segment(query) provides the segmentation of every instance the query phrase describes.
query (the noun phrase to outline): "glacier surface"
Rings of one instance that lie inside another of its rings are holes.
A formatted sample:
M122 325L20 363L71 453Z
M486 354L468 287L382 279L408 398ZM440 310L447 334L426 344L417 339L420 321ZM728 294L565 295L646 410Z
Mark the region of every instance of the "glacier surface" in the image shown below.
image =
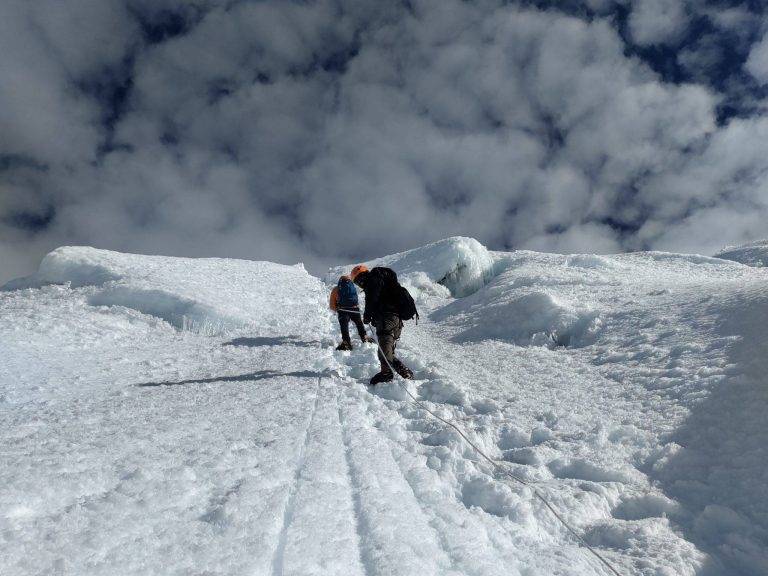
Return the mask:
M8 284L0 294L0 561L7 574L345 574L595 575L608 573L551 515L529 488L496 475L458 435L411 402L397 381L372 388L365 384L378 368L375 345L356 343L353 352L334 351L339 329L326 304L330 284L351 265L333 268L323 282L299 267L260 262L129 255L83 247L64 247L48 255L35 276ZM768 574L768 431L768 349L763 335L768 312L768 271L725 259L654 252L608 256L489 251L473 239L453 238L368 263L392 266L417 297L423 321L406 323L398 353L416 372L407 389L438 414L459 424L481 448L539 490L622 575L740 575Z

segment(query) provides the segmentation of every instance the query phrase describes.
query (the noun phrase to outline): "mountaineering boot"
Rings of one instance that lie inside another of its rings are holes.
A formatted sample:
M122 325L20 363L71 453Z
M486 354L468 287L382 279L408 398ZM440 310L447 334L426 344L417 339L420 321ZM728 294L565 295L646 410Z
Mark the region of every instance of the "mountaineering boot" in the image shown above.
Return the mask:
M414 375L411 369L404 365L398 358L393 361L393 367L400 376L405 379L412 379Z
M362 341L365 343L376 343L376 342L373 338L369 336L365 336Z
M343 340L336 348L336 350L345 351L351 351L353 348L351 342L346 340Z
M370 385L375 385L379 383L392 381L393 377L392 372L388 371L381 371L374 376L370 381Z

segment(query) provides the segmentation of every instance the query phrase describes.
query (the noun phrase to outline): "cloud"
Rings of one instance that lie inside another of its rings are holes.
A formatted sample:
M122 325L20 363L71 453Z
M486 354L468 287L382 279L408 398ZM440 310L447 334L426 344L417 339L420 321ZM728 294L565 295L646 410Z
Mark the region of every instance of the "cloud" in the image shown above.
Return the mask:
M687 12L686 2L682 0L635 0L629 20L629 26L633 40L640 45L673 43L683 35L690 21Z
M0 6L0 128L0 242L4 264L0 281L32 269L44 252L60 244L89 244L120 250L193 256L223 256L306 262L316 271L332 261L363 259L455 234L472 235L494 248L524 247L544 250L605 252L653 247L702 251L758 233L766 212L758 175L767 167L761 117L717 123L717 107L723 96L707 83L673 83L654 71L655 63L632 54L618 28L617 9L625 3L633 42L673 42L696 12L709 19L706 2L691 2L682 13L663 3L590 1L584 5L597 13L591 19L495 1L421 0L402 4L374 1L263 2L110 0L97 5L87 0L35 3L11 0ZM688 47L690 66L716 66L702 49ZM735 12L718 24L724 31L751 16ZM720 217L731 226L711 226Z
M765 217L768 213L768 186L765 181L765 175L768 171L768 117L757 120L735 120L726 127L712 134L699 154L679 157L675 169L654 176L645 183L644 191L652 208L651 215L639 232L639 237L649 239L657 247L664 249L713 253L726 244L742 242L766 235Z
M749 54L746 64L746 69L756 80L762 84L768 84L768 33L764 38L753 46Z

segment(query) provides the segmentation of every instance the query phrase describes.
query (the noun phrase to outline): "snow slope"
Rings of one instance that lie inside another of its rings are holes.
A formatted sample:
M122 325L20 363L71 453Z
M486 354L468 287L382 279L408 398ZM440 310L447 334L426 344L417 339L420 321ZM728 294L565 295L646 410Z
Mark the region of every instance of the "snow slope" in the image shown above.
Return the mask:
M0 564L8 574L463 574L580 575L609 573L553 517L529 489L498 476L453 432L411 403L397 382L370 388L364 383L377 369L374 345L358 345L351 353L332 350L339 331L326 307L328 286L299 267L230 260L195 260L126 255L86 248L62 248L47 256L35 277L12 283L0 297ZM405 326L399 354L417 373L408 390L440 414L457 422L484 450L539 490L622 575L755 575L768 573L768 434L766 428L768 355L762 335L768 310L765 270L715 258L659 253L608 256L489 252L473 239L455 238L369 263L393 266L417 298L423 322ZM332 268L326 280L331 282L348 267Z

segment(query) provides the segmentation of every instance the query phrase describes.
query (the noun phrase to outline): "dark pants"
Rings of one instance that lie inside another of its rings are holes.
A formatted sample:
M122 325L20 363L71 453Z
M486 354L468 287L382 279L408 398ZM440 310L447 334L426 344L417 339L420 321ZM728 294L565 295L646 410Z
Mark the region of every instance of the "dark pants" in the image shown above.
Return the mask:
M403 325L401 320L396 314L389 314L375 320L374 324L380 348L378 355L382 372L391 372L389 363L397 372L402 364L395 356L395 352L397 341L400 337ZM382 357L382 350L384 355Z
M350 312L338 311L338 318L342 335L342 339L347 342L350 342L349 324L350 320L354 322L361 340L365 340L366 332L365 327L363 323L361 314L358 312ZM352 310L355 308L347 308Z

